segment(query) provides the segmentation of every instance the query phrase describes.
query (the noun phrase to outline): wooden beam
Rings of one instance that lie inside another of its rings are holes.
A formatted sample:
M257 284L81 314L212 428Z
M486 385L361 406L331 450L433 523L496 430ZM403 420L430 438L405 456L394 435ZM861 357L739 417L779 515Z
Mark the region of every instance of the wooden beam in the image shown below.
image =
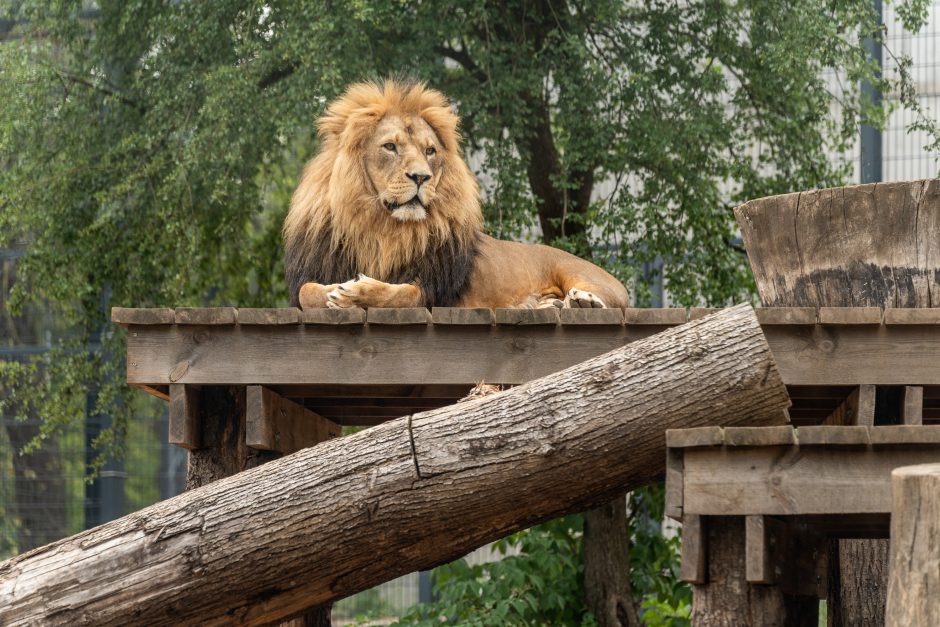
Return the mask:
M276 451L283 454L289 454L341 435L341 427L334 422L279 395L273 391L263 386L247 386L247 406L246 438L247 446L258 449Z
M677 520L682 520L683 515L682 500L683 490L682 465L683 453L681 449L673 448L668 448L666 462L666 475L665 482L666 486L665 505L665 515Z
M923 387L919 386L905 386L903 391L901 416L903 424L908 425L921 425L923 422Z
M682 521L680 569L680 580L690 583L703 584L707 582L707 546L706 523L702 516L695 515L684 515Z
M198 386L173 383L169 385L169 443L192 450L200 447L199 398L199 390Z
M154 386L177 382L210 385L343 385L354 379L371 385L442 384L472 385L482 380L496 384L519 384L557 371L653 334L663 327L642 324L561 326L548 319L548 325L375 325L349 324L339 329L339 318L318 324L267 326L257 325L204 327L197 332L190 327L177 325L128 327L128 383ZM786 384L795 385L940 385L940 326L827 327L825 333L815 334L813 326L773 325L763 328Z
M822 423L826 425L843 426L855 425L860 426L874 426L874 421L876 386L867 384L856 387L849 395L844 402L837 407Z
M795 446L686 448L683 454L683 514L720 515L776 515L886 513L890 511L890 476L893 469L907 465L934 461L940 458L940 443L907 444ZM891 427L874 427L871 433ZM905 427L909 429L924 429L928 427Z
M768 585L777 583L782 578L784 565L787 558L786 551L786 531L785 524L776 518L760 515L750 515L745 517L745 560L746 580L750 583L764 584Z

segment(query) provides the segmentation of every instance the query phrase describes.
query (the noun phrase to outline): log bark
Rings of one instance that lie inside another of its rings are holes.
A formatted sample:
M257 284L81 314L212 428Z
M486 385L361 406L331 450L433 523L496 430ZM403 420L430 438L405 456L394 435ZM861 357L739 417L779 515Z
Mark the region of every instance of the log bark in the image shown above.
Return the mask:
M636 627L640 624L634 604L630 580L628 520L626 514L626 495L621 495L612 501L584 513L584 533L582 541L584 566L584 585L586 606L592 612L600 627Z
M663 477L665 429L726 424L781 424L789 399L752 308L742 305L664 332L500 394L399 419L307 449L185 493L108 524L0 563L0 623L8 625L76 623L165 625L268 624L297 616L312 604L325 604L395 577L452 560L477 547L545 520L594 506Z
M890 577L887 599L886 627L905 627L913 625L940 625L940 514L940 463L897 468L892 473L892 493L893 505L891 521Z

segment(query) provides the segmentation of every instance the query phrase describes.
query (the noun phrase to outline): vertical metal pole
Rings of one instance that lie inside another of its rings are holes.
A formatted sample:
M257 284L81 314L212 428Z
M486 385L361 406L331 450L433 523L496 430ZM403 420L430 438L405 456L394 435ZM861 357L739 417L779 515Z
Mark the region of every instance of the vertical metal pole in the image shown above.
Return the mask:
M882 131L864 123L861 128L860 147L860 183L866 183L879 182L883 180L882 160ZM880 38L865 38L864 45L870 57L878 65L877 77L881 79L883 66L882 57L882 43ZM865 80L861 86L861 92L877 107L882 107L882 94L879 88ZM881 0L873 0L873 7L877 15L879 24L883 24L883 9Z
M430 577L430 571L419 571L418 576L418 599L419 603L427 604L434 602L434 598L433 589Z

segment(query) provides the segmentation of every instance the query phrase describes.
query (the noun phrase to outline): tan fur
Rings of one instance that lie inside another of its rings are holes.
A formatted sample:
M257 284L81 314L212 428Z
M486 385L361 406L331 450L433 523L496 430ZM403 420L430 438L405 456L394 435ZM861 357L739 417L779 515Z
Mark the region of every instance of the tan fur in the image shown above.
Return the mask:
M320 153L306 166L283 228L288 252L299 250L298 258L315 254L317 233L332 232L330 252L343 248L354 257L356 271L366 276L350 276L346 282L334 285L306 284L300 289L299 300L301 307L426 306L421 290L413 284L390 284L370 277L387 277L419 260L437 243L452 237L479 250L458 306L513 307L563 299L567 307L622 307L628 304L627 290L612 276L595 265L555 248L496 240L483 234L478 185L461 155L458 118L443 95L422 85L401 84L387 79L382 85L367 83L352 85L342 97L331 104L319 121ZM408 177L418 171L431 177L418 186ZM394 144L394 152L382 146Z

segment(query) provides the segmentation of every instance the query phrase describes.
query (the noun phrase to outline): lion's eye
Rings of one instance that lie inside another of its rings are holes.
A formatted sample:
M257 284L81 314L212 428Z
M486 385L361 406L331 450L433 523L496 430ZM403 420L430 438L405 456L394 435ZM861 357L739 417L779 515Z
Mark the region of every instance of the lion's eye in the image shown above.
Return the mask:
M396 146L394 143L388 142L390 143L384 143L383 148L392 152L396 152Z
M433 147L430 147L426 148L425 153L427 156L431 156L435 154L436 154L436 149Z

